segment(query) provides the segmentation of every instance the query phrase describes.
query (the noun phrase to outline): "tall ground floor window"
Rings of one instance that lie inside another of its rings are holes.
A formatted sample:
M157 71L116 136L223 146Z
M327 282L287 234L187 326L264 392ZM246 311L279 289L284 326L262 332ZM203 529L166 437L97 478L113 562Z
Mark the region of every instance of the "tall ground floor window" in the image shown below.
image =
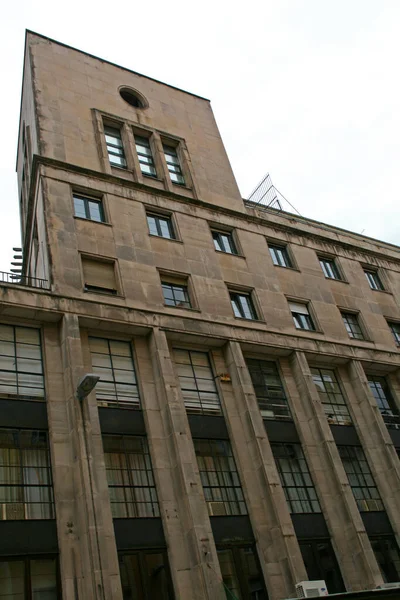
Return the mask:
M123 600L174 600L174 595L170 575L167 554L166 550L155 549L153 550L133 550L129 552L119 554L119 563L120 573L123 595Z
M7 600L59 600L61 597L61 592L58 580L58 566L56 557L38 556L31 557L18 557L6 558L0 557L0 598Z
M257 555L256 549L252 546L217 546L219 562L225 591L227 600L267 600L268 596L266 591L262 574Z
M344 585L338 564L330 540L322 539L315 539L313 540L299 540L299 544L307 574L309 580L325 580L329 594L342 592L346 591Z
M394 536L392 535L386 535L388 536L371 537L370 540L376 559L380 568L383 579L385 583L390 582L396 582L400 581L400 551Z

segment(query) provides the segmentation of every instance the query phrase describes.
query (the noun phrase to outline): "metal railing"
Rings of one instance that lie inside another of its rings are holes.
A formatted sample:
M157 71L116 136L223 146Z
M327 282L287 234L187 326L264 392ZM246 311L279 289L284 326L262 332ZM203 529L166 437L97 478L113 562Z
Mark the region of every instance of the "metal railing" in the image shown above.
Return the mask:
M6 283L20 285L24 286L31 287L48 290L50 288L49 283L47 280L20 274L6 272L0 271L0 283Z

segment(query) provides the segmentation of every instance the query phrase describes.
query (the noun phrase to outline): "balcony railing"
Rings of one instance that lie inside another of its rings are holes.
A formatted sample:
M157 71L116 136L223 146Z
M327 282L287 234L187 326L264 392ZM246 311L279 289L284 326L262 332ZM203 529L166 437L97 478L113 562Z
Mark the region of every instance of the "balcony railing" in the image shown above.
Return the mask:
M50 286L47 280L29 276L25 275L22 275L0 271L0 283L6 283L20 285L24 286L31 287L48 290Z

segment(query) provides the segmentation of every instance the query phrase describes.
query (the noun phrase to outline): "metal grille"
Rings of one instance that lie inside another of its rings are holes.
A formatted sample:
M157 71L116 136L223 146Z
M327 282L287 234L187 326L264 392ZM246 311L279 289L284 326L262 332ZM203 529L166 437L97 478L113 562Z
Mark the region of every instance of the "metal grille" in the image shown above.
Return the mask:
M339 383L333 370L313 367L311 371L314 383L316 385L324 411L330 424L345 425L351 425L352 421L345 399L340 388Z
M292 418L284 389L275 363L267 361L255 359L246 359L247 364L262 417L267 419L282 420L292 420Z
M355 499L358 507L361 512L376 511L383 511L384 507L364 453L362 448L357 446L338 446L338 450L352 490Z
M368 376L368 381L370 389L375 399L383 419L388 428L396 429L400 429L400 415L391 393L388 385L384 377L376 376Z
M220 402L214 378L209 359L208 354L204 352L192 351L180 349L174 349L173 353L181 389L183 395L185 406L188 412L206 414L221 414L221 409Z
M5 283L25 286L48 290L50 286L48 281L44 279L33 277L27 275L23 275L16 273L12 273L0 271L0 284Z

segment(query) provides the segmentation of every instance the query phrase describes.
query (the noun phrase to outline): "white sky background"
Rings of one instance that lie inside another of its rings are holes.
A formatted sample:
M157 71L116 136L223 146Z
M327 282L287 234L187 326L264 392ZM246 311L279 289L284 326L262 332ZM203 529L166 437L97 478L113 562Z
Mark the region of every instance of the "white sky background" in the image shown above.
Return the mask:
M0 167L1 194L0 270L9 270L13 246L19 244L19 226L15 166L25 28L32 30L149 76L211 99L217 122L243 196L247 197L265 173L269 172L275 185L303 215L396 244L400 243L399 169L400 159L400 89L399 68L400 46L400 0L226 0L155 0L139 1L70 0L60 3L48 0L15 0L2 6L0 52L2 135Z

